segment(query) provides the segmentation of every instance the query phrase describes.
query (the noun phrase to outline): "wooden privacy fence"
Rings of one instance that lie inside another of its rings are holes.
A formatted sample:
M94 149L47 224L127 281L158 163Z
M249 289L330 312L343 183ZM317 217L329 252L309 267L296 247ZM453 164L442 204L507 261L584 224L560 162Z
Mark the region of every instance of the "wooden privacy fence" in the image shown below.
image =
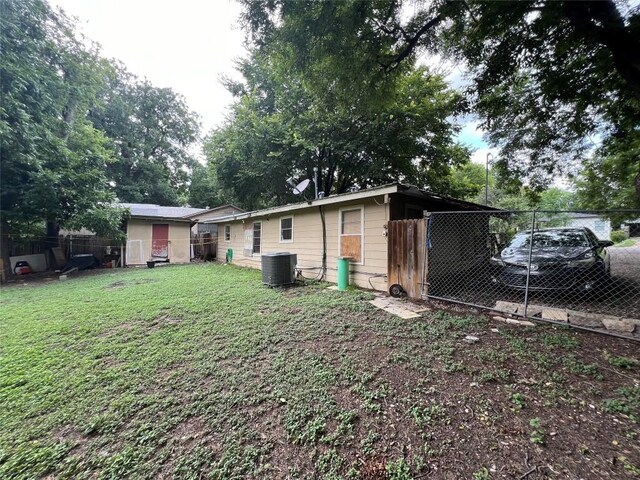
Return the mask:
M198 258L204 260L213 260L216 258L217 248L217 236L214 237L211 233L203 233L192 235L191 240L194 258Z
M390 287L390 292L394 295L404 291L409 298L420 299L427 291L427 276L426 219L413 219L411 220L396 220L387 222L388 242L388 283Z

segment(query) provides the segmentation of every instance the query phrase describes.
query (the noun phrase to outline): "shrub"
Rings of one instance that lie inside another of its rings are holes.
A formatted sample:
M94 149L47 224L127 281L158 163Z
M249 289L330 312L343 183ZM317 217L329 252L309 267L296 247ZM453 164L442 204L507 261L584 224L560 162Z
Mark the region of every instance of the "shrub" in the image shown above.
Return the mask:
M615 230L611 232L611 239L614 243L618 243L623 241L628 238L628 236L626 232L622 230Z

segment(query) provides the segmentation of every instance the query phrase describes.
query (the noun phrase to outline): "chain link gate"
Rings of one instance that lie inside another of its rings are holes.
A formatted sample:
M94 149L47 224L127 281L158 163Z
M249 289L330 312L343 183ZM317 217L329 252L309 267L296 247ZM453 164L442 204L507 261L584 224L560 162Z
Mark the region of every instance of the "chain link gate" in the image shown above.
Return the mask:
M428 213L426 226L427 260L427 287L426 298L449 301L485 308L515 316L535 318L640 338L640 236L628 236L637 234L636 225L640 224L640 211L574 212L526 211L483 211L479 212L450 212Z

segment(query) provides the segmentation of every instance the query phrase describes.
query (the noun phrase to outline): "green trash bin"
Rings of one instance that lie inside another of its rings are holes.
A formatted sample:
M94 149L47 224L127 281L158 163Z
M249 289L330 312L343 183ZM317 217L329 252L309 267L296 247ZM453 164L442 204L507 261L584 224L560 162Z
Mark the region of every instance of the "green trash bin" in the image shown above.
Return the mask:
M337 266L338 286L338 290L346 290L349 285L349 268L351 257L339 257L338 260Z
M226 262L228 263L232 263L233 255L233 249L229 248L228 247L226 254Z

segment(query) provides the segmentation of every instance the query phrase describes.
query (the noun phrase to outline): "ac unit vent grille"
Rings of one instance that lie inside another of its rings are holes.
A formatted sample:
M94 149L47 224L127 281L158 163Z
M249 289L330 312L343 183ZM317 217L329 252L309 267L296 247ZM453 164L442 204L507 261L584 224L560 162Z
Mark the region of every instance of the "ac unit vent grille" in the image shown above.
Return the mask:
M262 283L271 286L279 286L291 284L295 282L295 267L297 263L297 255L286 252L274 252L272 253L264 253L261 255L262 277Z

